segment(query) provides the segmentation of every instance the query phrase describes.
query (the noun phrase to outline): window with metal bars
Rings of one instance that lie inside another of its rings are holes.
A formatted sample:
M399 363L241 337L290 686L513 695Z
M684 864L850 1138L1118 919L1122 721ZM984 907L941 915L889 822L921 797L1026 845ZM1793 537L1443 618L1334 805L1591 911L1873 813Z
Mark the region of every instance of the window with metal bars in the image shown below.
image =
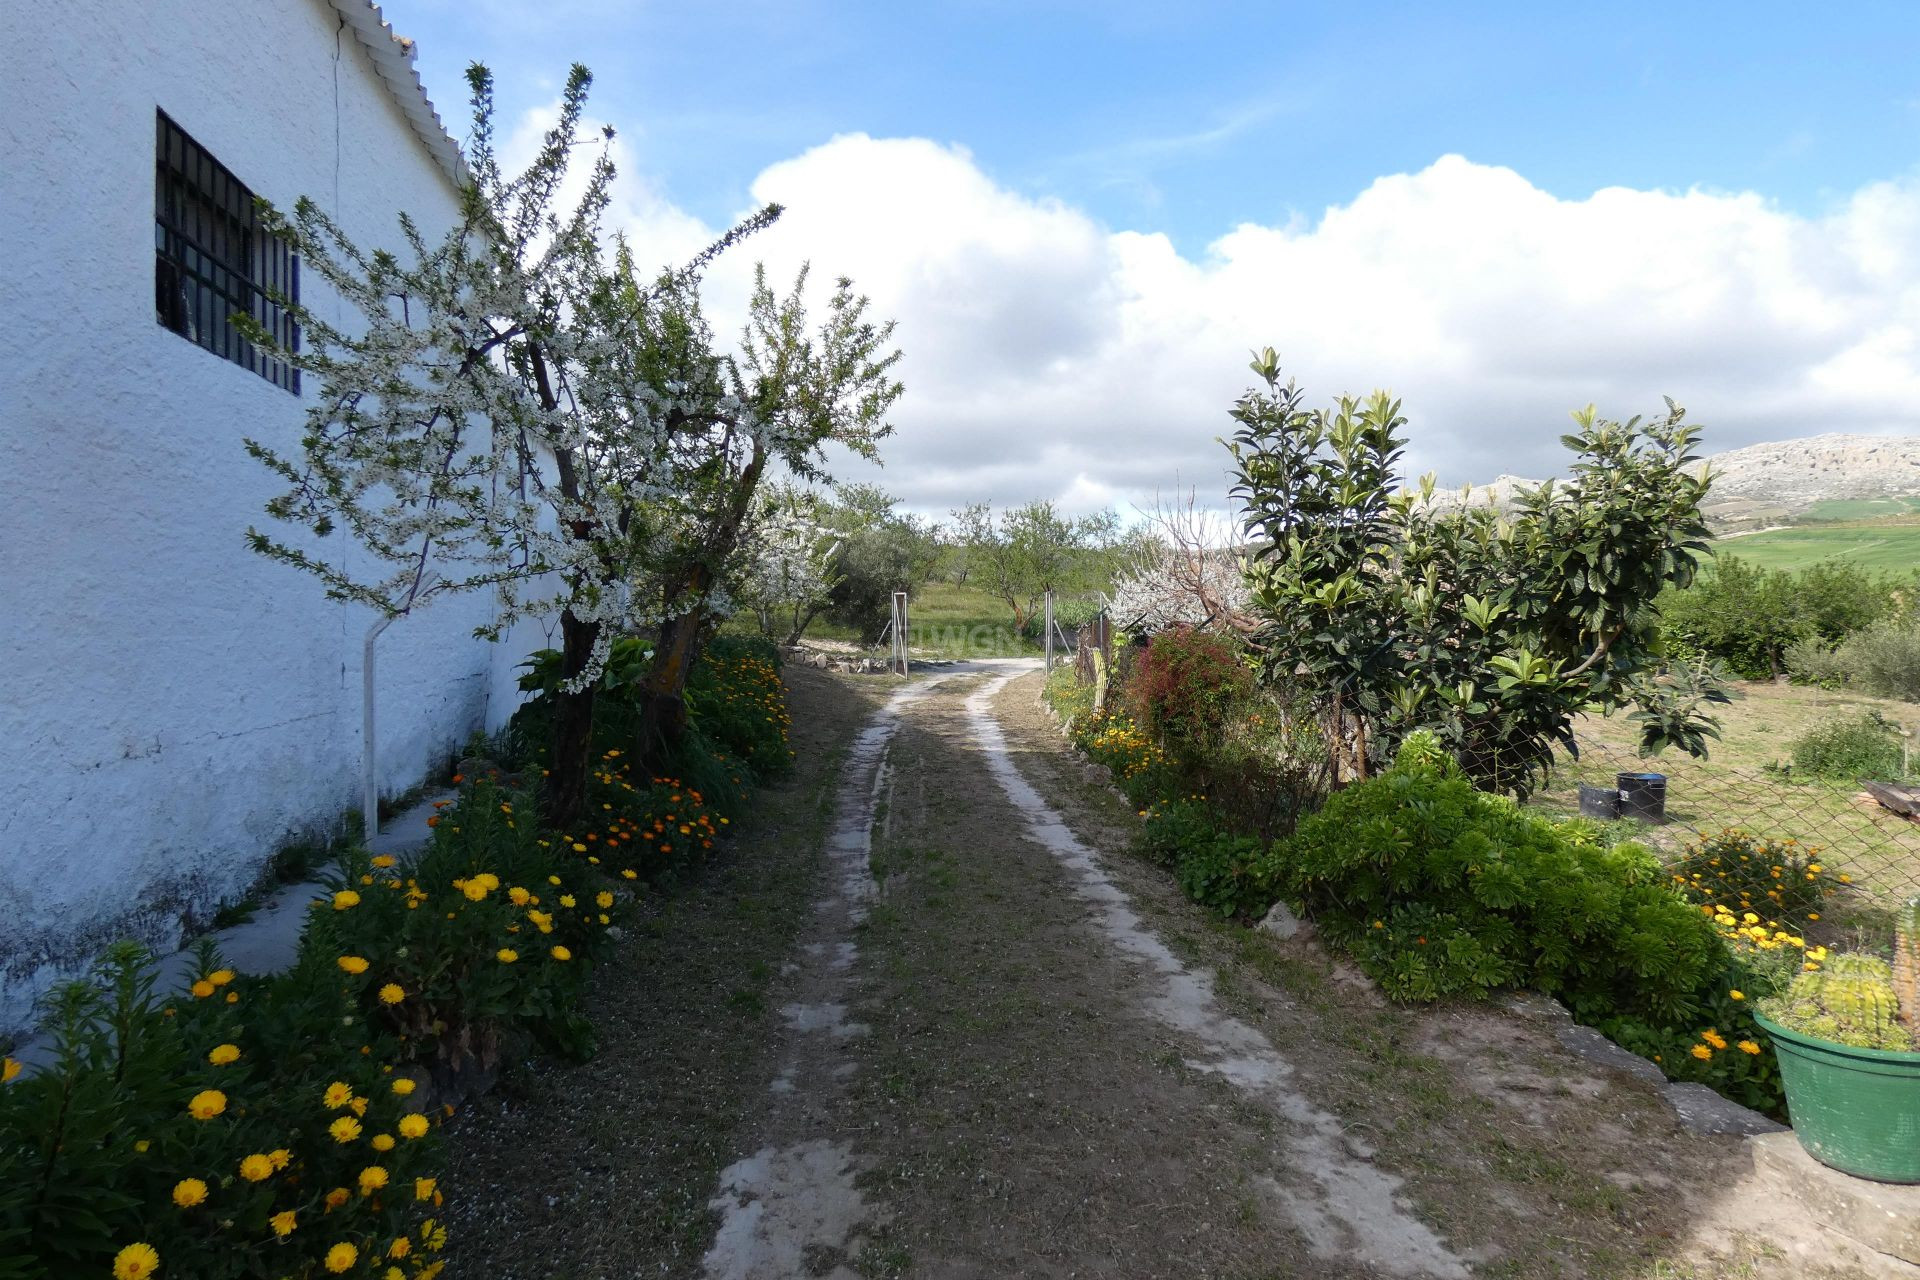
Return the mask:
M299 301L299 263L291 249L259 228L252 192L164 113L157 112L156 171L156 317L160 324L208 350L253 371L296 395L301 391L299 369L261 354L228 322L234 314L251 315L288 350L299 350L299 329L292 316L268 292Z

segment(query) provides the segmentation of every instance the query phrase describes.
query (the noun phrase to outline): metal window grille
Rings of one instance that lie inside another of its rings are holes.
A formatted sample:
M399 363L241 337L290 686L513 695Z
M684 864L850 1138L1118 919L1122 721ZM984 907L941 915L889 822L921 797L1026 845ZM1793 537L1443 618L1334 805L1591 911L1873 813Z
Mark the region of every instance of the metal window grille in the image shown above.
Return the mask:
M253 371L296 395L300 392L299 371L283 361L262 355L228 322L234 314L251 315L288 350L299 350L300 331L292 316L270 294L299 301L299 263L289 246L264 233L257 222L251 191L161 111L157 115L155 208L156 318L161 325L220 356Z

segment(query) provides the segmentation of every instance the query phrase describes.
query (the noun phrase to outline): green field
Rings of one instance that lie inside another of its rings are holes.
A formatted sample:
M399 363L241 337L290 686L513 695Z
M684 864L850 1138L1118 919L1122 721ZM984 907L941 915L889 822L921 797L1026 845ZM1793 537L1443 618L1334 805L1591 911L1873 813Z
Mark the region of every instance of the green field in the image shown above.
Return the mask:
M1733 555L1764 568L1799 569L1824 559L1842 560L1865 569L1904 572L1920 565L1920 514L1797 526L1718 540L1713 544L1716 553Z
M1920 497L1846 500L1825 500L1810 507L1803 519L1819 521L1845 521L1866 520L1884 516L1920 513Z

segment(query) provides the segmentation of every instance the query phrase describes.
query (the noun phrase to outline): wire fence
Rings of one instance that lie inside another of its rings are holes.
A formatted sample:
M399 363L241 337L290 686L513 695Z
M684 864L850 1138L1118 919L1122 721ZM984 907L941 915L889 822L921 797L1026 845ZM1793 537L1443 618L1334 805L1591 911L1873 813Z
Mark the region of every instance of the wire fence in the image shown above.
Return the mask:
M1702 760L1670 753L1651 760L1601 733L1578 734L1579 757L1562 756L1548 786L1532 796L1528 804L1559 816L1583 815L1633 824L1632 835L1673 863L1731 831L1776 844L1795 842L1844 888L1817 932L1839 940L1852 933L1881 934L1894 908L1920 894L1920 790L1896 779L1810 777L1782 767L1737 763L1716 752Z

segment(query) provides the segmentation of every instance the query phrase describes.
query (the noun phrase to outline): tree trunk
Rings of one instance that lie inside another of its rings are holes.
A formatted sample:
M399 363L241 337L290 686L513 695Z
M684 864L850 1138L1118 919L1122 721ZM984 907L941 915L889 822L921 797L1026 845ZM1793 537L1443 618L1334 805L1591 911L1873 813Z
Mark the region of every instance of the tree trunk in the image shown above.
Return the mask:
M556 694L552 726L552 755L546 785L548 821L556 830L565 831L585 812L587 782L591 768L593 712L597 684L589 684L585 689L571 694L563 689ZM570 679L586 668L602 624L578 619L570 610L562 613L563 654L562 677Z
M684 692L696 651L699 633L705 619L705 610L699 607L670 619L662 625L653 661L645 684L640 747L646 763L657 771L678 751L687 729L688 721Z

